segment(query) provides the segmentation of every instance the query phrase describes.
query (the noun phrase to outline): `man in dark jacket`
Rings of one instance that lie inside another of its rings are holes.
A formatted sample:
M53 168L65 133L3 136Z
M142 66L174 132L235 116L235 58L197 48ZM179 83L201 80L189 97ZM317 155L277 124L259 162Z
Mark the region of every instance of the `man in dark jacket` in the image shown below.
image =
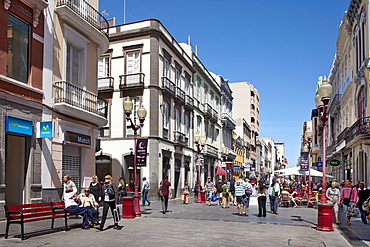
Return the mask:
M218 181L218 183L216 185L216 191L217 189L216 194L217 192L216 197L217 195L219 205L222 205L222 187L223 183L221 177Z
M235 183L234 178L233 178L230 183L230 191L232 195L232 202L234 206L236 206L236 202L235 189Z

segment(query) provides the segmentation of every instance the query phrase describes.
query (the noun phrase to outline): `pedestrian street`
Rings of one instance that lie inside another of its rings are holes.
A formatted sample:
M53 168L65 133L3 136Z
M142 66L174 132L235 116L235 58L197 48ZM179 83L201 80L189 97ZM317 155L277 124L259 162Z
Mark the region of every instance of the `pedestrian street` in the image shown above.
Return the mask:
M206 204L195 204L192 197L188 205L182 204L180 200L170 200L167 214L161 214L161 202L152 200L151 206L141 207L142 217L121 220L119 230L113 229L113 220L109 211L106 226L109 228L101 232L96 229L83 230L77 226L81 219L70 219L68 224L72 227L66 232L60 229L56 231L46 231L50 226L48 221L26 224L24 229L28 237L25 241L12 237L20 232L20 228L17 224L10 227L10 239L4 239L5 221L0 221L0 246L66 246L66 240L74 245L83 246L109 246L113 244L117 246L238 246L369 246L370 241L366 242L367 225L362 225L360 219L353 219L352 227L332 225L336 229L332 232L322 232L315 229L317 222L317 209L303 207L293 208L279 207L279 215L267 213L267 217L257 217L257 199L252 196L250 207L247 211L248 216L238 216L236 206L230 205L230 208L222 209L215 201L210 207ZM363 233L362 240L351 231ZM63 227L63 221L57 221L56 227ZM269 203L266 208L269 212Z

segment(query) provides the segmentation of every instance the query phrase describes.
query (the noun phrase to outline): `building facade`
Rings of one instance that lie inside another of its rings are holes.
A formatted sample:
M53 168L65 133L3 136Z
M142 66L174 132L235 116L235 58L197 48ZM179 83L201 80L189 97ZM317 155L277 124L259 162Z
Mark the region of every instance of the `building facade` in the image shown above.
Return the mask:
M101 57L99 63L99 96L109 102L108 124L101 128L100 150L96 158L97 173L103 175L109 171L114 177L123 176L129 189L133 190L134 186L133 152L135 152L134 141L134 134L130 122L125 120L123 101L128 95L132 101L134 106L132 117L137 124L139 123L136 112L141 105L148 111L143 127L137 133L138 139L147 139L147 157L146 166L138 167L138 176L139 186L142 177L147 177L151 188L149 196L156 196L156 189L164 177L168 176L174 190L174 197L180 196L185 181L193 188L195 170L194 159L193 128L194 110L195 106L193 98L193 77L194 71L192 57L188 55L159 21L154 19L121 25L109 28L110 47Z
M92 176L96 174L95 159L96 146L99 135L99 128L107 123L107 102L98 97L97 86L98 70L97 66L100 55L108 49L109 42L107 30L102 30L101 21L106 28L108 23L98 11L98 1L88 1L84 0L78 1L69 0L61 1L50 0L45 25L45 46L43 88L44 92L42 122L51 122L52 135L41 139L42 147L42 200L47 201L59 200L63 192L63 175L69 175L75 183L78 190L88 186Z
M256 139L259 134L259 95L257 89L251 84L247 82L239 82L235 83L228 83L233 93L234 100L233 115L233 119L245 119L246 123L250 126L251 132L250 137L250 141L248 147L250 149L249 153L249 157L251 161L253 166L255 166L256 160Z
M7 0L0 7L0 112L0 151L0 215L4 216L3 205L40 202L42 198L41 189L41 153L42 148L40 143L37 139L37 123L42 121L43 79L44 27L45 14L43 10L49 6L48 1L38 0L23 1L17 0Z

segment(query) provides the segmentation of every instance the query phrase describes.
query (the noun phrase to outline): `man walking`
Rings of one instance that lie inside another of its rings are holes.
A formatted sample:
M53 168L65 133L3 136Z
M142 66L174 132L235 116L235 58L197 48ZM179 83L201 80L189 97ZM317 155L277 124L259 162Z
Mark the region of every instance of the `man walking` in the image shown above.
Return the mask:
M247 187L245 182L243 179L243 175L240 175L238 180L235 182L235 192L237 203L237 205L239 216L248 216L246 213L246 203L245 199L246 195L246 191ZM243 208L241 208L241 205L243 205Z
M222 203L222 187L224 183L223 184L222 179L219 179L217 184L216 185L216 196L218 200L219 205L223 204Z
M206 200L208 200L208 205L211 206L212 195L213 193L214 188L214 184L215 183L211 182L211 178L209 177L208 176L208 180L206 184L205 183L206 196Z
M271 209L271 213L276 214L278 214L278 201L280 194L280 188L279 183L278 183L276 178L273 178L271 187L269 191L270 201Z
M147 197L147 196L149 189L149 183L146 179L146 177L143 177L142 180L143 181L142 188L142 206L145 206L145 202L148 202L148 206L150 206L151 202L150 201Z
M166 175L164 179L160 184L159 188L158 188L160 196L161 196L162 206L162 212L164 215L167 211L168 213L168 199L172 197L172 191L171 184L168 180L168 176Z

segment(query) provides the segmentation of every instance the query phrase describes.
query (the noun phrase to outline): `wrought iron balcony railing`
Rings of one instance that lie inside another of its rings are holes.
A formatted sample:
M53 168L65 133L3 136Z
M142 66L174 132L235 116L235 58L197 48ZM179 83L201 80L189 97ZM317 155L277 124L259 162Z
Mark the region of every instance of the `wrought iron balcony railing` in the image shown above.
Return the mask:
M181 88L177 87L175 89L175 97L180 100L183 101L185 101L185 93Z
M217 110L213 109L213 117L216 122L218 119L218 114Z
M108 22L102 14L101 14L85 0L57 0L56 3L56 7L65 6L69 7L69 8L83 19L93 26L95 28L104 34L108 37L108 34L109 26Z
M106 118L107 116L108 103L104 100L97 97L97 95L82 89L75 85L71 83L65 81L53 82L53 93L54 103L65 103L73 106L79 108Z
M204 113L210 117L214 116L213 115L213 111L212 108L208 103L204 103L203 106L204 106L204 110L203 108Z
M195 107L194 106L194 100L190 95L186 95L185 98L185 106L187 106L191 108Z
M185 134L180 132L181 131L174 131L174 143L185 145L189 144L188 143L188 139Z
M370 117L364 117L366 118L361 118L356 121L348 130L345 135L344 138L345 139L347 144L357 137L361 135L364 135L369 134L370 121Z
M176 87L174 83L168 78L166 77L162 77L162 88L167 91L171 93L172 94L176 93L175 92L175 89Z
M143 73L134 73L132 74L120 75L120 89L124 88L135 87L144 87L144 80L145 74Z
M104 77L102 78L98 78L98 90L113 90L114 88L114 78L112 77Z

